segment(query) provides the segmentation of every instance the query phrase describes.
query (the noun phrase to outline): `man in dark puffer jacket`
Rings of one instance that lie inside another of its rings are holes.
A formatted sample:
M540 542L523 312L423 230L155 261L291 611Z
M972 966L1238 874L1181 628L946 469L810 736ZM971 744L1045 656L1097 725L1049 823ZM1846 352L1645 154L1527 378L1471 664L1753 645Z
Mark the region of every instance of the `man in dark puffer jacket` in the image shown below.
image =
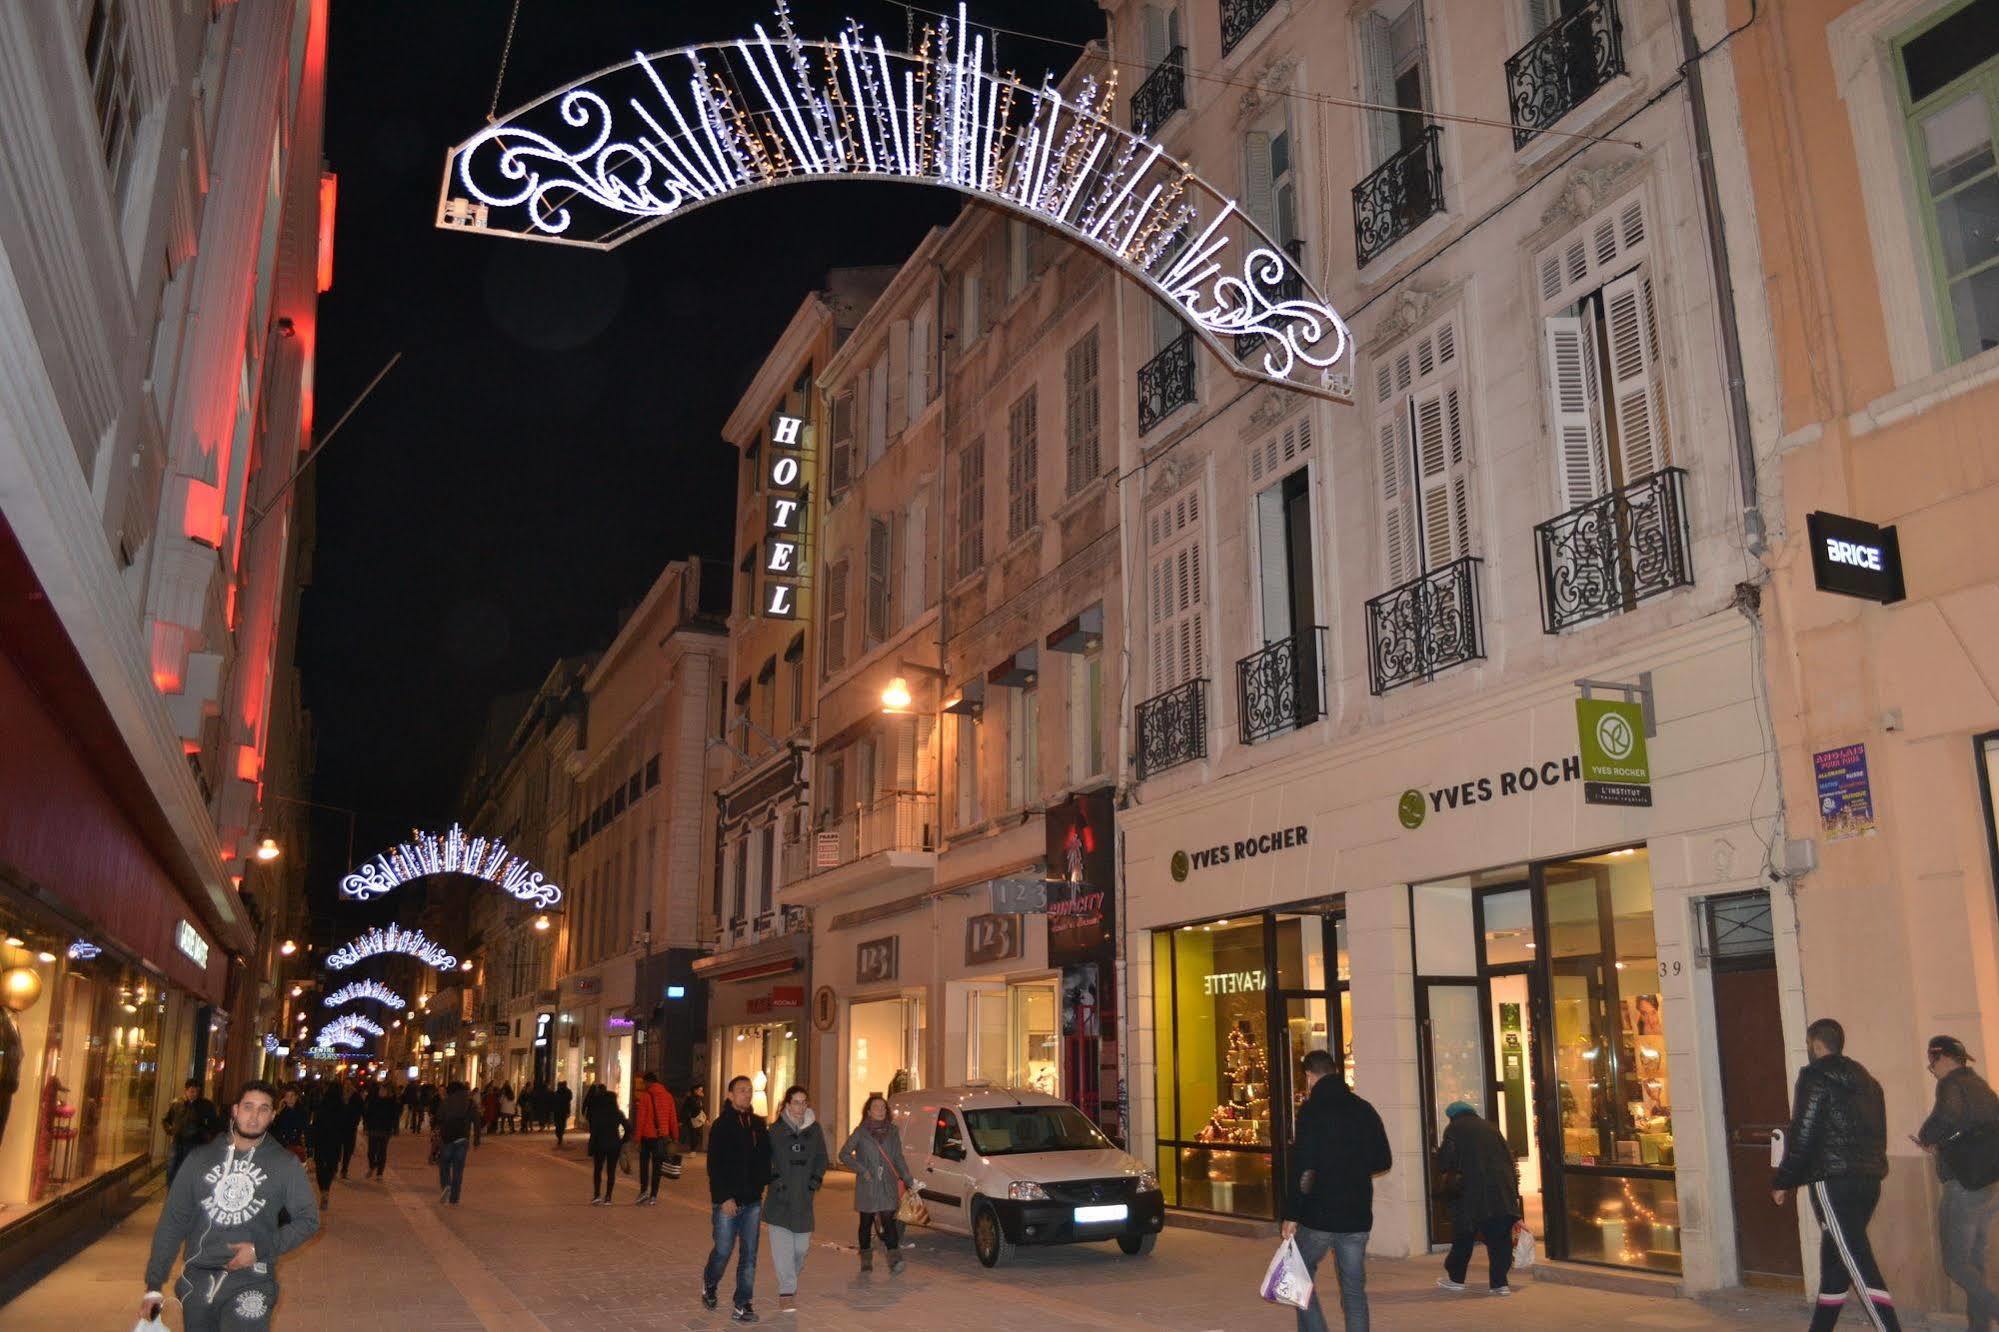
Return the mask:
M1808 1184L1822 1231L1819 1292L1811 1330L1828 1332L1837 1324L1852 1285L1861 1288L1861 1307L1876 1330L1899 1332L1899 1321L1867 1236L1867 1226L1879 1200L1882 1180L1887 1173L1885 1107L1882 1089L1862 1065L1843 1054L1844 1032L1837 1020L1816 1019L1806 1030L1811 1062L1799 1071L1794 1097L1794 1113L1784 1153L1773 1180L1773 1200L1782 1207L1792 1189Z

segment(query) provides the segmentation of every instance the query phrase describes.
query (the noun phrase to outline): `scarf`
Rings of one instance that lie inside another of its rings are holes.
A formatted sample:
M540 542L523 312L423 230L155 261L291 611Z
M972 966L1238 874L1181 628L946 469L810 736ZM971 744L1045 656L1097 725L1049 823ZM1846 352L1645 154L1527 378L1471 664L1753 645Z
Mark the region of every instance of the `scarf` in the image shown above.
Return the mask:
M863 1120L862 1128L877 1140L883 1140L890 1136L893 1130L893 1123L891 1119L885 1118L878 1121L871 1118Z

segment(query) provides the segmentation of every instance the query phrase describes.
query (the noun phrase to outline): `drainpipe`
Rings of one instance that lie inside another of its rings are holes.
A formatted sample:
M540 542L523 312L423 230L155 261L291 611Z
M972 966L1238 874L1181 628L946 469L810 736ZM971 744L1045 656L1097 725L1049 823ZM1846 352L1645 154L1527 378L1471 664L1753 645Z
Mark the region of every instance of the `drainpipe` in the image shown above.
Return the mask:
M1690 0L1677 0L1676 9L1684 59L1683 69L1690 98L1707 243L1714 271L1729 402L1731 433L1742 496L1742 518L1746 549L1759 558L1767 549L1766 528L1759 501L1758 479L1736 303L1733 292L1723 214L1715 168L1702 70L1703 52L1696 37Z

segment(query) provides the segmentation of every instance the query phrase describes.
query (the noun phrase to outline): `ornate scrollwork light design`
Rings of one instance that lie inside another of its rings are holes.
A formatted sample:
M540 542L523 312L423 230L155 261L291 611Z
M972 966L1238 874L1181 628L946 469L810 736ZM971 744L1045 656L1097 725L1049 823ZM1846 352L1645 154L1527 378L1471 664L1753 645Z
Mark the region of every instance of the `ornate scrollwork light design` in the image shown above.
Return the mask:
M344 1034L359 1036L360 1032L375 1036L385 1035L385 1028L360 1014L346 1014L335 1018L321 1028L317 1040L318 1044L338 1043L338 1038Z
M392 989L374 979L364 979L350 982L325 997L322 1002L325 1007L337 1008L351 1002L366 999L375 1000L392 1009L399 1010L406 1008L406 1000Z
M923 27L915 53L893 52L851 19L833 40L803 40L779 0L777 36L754 24L753 37L638 54L516 109L449 150L437 225L608 249L657 224L723 197L786 182L815 179L885 179L946 186L1031 219L1098 253L1178 309L1207 345L1237 373L1343 401L1350 400L1352 340L1345 322L1264 228L1162 146L1113 122L1117 80L1083 76L1069 97L1047 76L1035 87L997 69L997 54L964 15Z
M457 958L440 945L428 938L421 929L405 930L397 924L384 927L374 927L328 955L324 965L335 970L344 969L372 956L385 953L401 953L410 955L438 970L447 970L457 966Z
M419 833L414 841L401 843L358 867L341 880L341 892L346 896L363 900L386 893L400 885L421 878L448 873L463 874L493 883L519 900L545 910L561 902L563 891L521 857L511 854L504 841L482 837L467 838L456 823L445 834Z

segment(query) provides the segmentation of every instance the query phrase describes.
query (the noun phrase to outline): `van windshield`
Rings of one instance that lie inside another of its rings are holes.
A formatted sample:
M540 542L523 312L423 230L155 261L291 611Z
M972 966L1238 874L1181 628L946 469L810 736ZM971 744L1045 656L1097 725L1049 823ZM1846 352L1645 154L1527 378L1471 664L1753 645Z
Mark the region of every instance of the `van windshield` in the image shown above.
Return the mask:
M1036 1105L965 1111L965 1118L975 1151L982 1156L1104 1149L1112 1146L1103 1134L1074 1107L1063 1105Z

